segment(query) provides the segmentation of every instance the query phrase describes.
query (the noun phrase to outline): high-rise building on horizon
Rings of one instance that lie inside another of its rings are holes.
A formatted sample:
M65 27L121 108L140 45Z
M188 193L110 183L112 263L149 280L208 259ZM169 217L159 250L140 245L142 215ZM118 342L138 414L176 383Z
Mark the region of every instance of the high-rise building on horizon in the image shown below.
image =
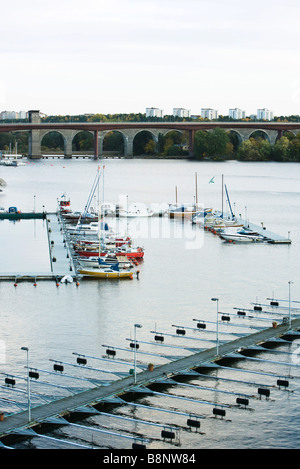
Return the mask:
M190 117L190 110L188 110L184 108L173 108L173 116L176 117L181 117L179 118L186 117Z
M25 111L21 111L17 112L13 111L4 111L0 112L0 120L4 120L8 119L12 120L19 119L26 119L28 115L29 114Z
M235 120L237 120L242 119L246 117L246 111L238 108L233 108L235 109L229 109L229 117Z
M273 120L273 112L265 108L261 109L258 109L257 112L257 120L269 120L267 121Z
M218 111L214 109L208 108L201 108L201 118L210 120L217 119L218 117Z
M149 108L146 108L146 117L155 117L162 118L163 116L163 110L153 107Z

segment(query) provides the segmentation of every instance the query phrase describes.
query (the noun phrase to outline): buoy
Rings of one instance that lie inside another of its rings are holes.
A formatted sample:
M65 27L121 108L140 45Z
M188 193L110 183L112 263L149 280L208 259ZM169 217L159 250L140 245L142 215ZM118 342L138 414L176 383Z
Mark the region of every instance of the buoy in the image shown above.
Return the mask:
M81 357L77 357L77 363L79 364L86 365L87 363L87 359Z
M197 327L202 329L206 329L206 324L202 323L197 323Z
M265 388L258 388L258 393L261 397L262 395L266 396L267 399L270 395L270 390Z
M15 282L14 284L15 288L17 286L17 282Z
M249 405L249 400L245 398L239 398L239 396L236 400L236 403L238 404L245 405L243 406Z
M132 449L146 449L146 445L145 445L138 443L132 443Z
M228 316L222 315L221 318L221 320L226 321L230 321L230 317Z
M162 430L161 435L162 438L174 439L175 437L175 433L170 431L164 430Z
M79 282L77 280L76 285L77 286L79 286Z
M60 371L61 373L64 369L64 368L63 366L58 364L54 364L53 367L53 369L56 371Z
M164 337L160 335L155 335L154 338L154 340L162 342L164 341Z
M14 386L16 383L15 379L11 378L7 378L9 377L5 378L5 383L9 385Z
M130 345L131 348L135 348L138 349L139 348L139 344L135 343L137 344L131 342Z
M213 409L213 413L216 417L218 415L222 417L222 418L226 415L226 411L224 409L214 408Z
M190 427L200 428L200 421L191 419L187 419L187 425Z
M284 386L282 387L287 387L289 386L289 382L287 380L283 380L279 379L277 380L277 384L279 387Z

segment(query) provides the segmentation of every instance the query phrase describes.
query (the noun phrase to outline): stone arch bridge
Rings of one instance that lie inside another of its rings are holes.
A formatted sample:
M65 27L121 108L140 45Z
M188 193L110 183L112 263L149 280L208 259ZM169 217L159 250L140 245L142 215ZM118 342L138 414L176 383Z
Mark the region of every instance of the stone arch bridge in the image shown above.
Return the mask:
M249 139L255 131L262 131L271 144L275 143L277 138L281 137L284 131L290 131L296 134L300 131L300 123L284 122L211 122L110 122L88 122L80 123L76 122L58 123L45 123L41 121L39 111L29 111L29 123L0 124L0 132L19 131L29 131L29 145L28 156L32 158L39 158L42 156L41 147L41 143L44 136L48 133L54 131L58 132L62 135L64 142L64 157L72 157L72 143L76 134L82 131L86 131L94 134L94 158L101 158L103 155L103 143L106 133L113 131L117 131L122 134L124 141L124 156L128 158L133 158L133 144L135 136L142 131L149 131L154 139L157 143L159 134L165 135L171 131L188 132L189 138L189 150L190 156L193 156L194 142L194 135L197 130L211 130L217 127L236 133L240 141Z

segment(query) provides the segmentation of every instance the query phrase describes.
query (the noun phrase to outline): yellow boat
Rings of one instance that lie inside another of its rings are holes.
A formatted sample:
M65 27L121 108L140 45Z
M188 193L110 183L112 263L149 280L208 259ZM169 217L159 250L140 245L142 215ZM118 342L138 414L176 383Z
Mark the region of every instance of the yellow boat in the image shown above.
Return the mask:
M115 267L115 266L110 267L106 268L96 267L82 267L78 269L78 272L82 275L86 277L90 277L102 279L102 278L106 279L107 278L128 278L132 279L133 277L133 271L131 270L120 269Z

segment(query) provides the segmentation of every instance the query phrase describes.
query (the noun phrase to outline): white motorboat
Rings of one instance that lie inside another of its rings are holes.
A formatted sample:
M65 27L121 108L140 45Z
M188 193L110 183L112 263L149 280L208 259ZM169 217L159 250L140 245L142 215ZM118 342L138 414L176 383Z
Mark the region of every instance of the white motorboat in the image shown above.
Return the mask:
M206 208L206 209L198 211L192 215L192 223L194 224L198 224L203 226L205 218L207 215L212 213L212 208Z
M243 242L248 243L259 242L263 241L263 237L258 234L254 234L232 233L221 233L220 235L221 239L222 239L228 242Z
M133 218L142 217L150 217L155 213L147 207L144 206L144 204L139 205L137 204L132 204L129 208L128 210L122 210L124 209L119 210L119 217Z

